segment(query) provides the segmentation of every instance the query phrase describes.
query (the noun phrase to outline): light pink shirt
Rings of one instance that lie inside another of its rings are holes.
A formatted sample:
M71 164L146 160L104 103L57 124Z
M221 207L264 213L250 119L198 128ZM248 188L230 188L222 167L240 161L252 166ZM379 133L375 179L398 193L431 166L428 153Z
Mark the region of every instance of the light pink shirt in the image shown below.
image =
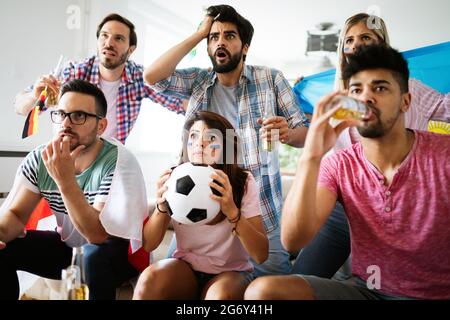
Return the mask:
M214 274L218 274L227 271L253 271L253 266L249 260L249 254L243 246L238 236L232 234L233 225L226 219L215 225L184 225L172 220L173 225L177 241L177 248L172 257L181 259L189 263L194 270ZM249 218L261 215L260 211L258 189L254 177L248 172L245 191L241 204L241 215L248 219Z
M352 269L354 274L365 280L371 275L367 271L368 267L374 265L379 266L381 271L381 291L390 294L421 298L450 299L450 136L419 131L415 131L415 141L411 151L396 173L390 186L384 186L384 176L365 158L360 142L322 160L319 178L319 185L328 189L337 195L338 200L342 203L349 220L351 233Z
M405 114L405 125L407 128L426 131L428 127L428 122L431 120L441 121L450 123L450 92L444 95L421 82L415 79L409 79L409 88L412 98L410 108ZM343 131L336 142L334 149L336 151L344 149L348 147L353 143L360 141L360 136L355 127L351 127Z

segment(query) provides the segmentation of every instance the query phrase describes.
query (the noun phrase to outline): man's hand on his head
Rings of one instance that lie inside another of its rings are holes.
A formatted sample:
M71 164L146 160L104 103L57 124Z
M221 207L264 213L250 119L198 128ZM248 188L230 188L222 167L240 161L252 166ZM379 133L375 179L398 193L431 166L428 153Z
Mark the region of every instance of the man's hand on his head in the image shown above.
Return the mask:
M200 24L198 29L197 32L201 34L203 38L207 38L209 35L214 19L214 17L207 15L206 15L204 19L201 24Z

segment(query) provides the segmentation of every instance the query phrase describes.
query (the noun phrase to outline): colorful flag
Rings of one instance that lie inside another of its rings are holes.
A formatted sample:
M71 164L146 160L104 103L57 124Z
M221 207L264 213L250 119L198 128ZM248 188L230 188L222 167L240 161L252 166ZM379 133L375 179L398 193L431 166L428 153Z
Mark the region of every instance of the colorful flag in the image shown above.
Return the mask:
M442 93L448 93L450 90L450 41L443 43L424 47L403 52L404 57L407 61L410 72L410 77L419 80L438 91ZM326 94L334 91L335 69L331 69L317 74L306 77L301 81L295 85L293 89L304 112L313 113L314 107L319 99Z
M36 103L35 107L30 111L25 122L25 124L23 130L22 137L23 139L28 137L34 134L38 131L38 118L39 114L43 111L45 111L45 103L47 96L47 86L41 93L40 97L39 98Z

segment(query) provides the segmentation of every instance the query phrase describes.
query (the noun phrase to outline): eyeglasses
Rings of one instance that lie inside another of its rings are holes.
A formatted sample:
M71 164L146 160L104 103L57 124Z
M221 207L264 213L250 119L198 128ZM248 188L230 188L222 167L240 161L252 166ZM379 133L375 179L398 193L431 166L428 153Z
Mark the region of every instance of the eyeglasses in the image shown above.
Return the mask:
M103 118L95 114L87 113L83 111L76 111L67 113L61 110L57 110L55 111L51 111L50 113L52 122L56 124L61 124L67 116L68 116L71 123L75 125L83 125L86 121L87 117L94 117L98 119L99 119Z

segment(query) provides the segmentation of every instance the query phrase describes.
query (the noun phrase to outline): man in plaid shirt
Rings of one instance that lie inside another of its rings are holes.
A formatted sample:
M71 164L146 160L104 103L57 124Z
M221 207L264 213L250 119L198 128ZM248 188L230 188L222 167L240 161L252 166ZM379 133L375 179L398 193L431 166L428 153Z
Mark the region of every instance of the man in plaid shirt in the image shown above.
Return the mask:
M44 88L48 86L50 93L57 93L61 84L73 79L81 79L97 85L105 94L108 104L107 118L108 122L108 128L102 136L108 138L116 138L124 144L137 119L143 98L148 98L168 109L180 113L184 113L182 100L154 92L149 86L145 85L143 78L143 67L128 59L137 46L137 38L133 24L127 19L117 14L109 14L99 25L97 31L97 54L80 62L71 63L65 68L61 79L57 79L52 75L46 75L39 78L34 85L28 88L17 96L15 103L16 112L26 116L34 106L36 101Z
M307 130L307 120L297 103L289 84L279 71L264 67L251 66L244 63L253 34L253 28L250 22L237 13L234 8L226 5L208 7L208 13L200 27L194 34L168 51L144 71L144 78L156 91L183 99L190 99L186 115L187 120L195 111L205 110L216 112L227 118L236 129L238 135L242 142L241 159L244 168L252 172L259 186L261 210L270 243L268 260L263 264L255 266L255 275L289 273L291 268L288 253L281 247L279 223L282 204L281 180L277 153L264 151L260 143L262 139L278 139L267 130L278 129L278 137L281 142L297 147L303 146ZM175 69L178 63L205 37L208 43L208 53L213 64L213 70L195 68L185 69ZM263 111L270 107L275 115L265 119Z

